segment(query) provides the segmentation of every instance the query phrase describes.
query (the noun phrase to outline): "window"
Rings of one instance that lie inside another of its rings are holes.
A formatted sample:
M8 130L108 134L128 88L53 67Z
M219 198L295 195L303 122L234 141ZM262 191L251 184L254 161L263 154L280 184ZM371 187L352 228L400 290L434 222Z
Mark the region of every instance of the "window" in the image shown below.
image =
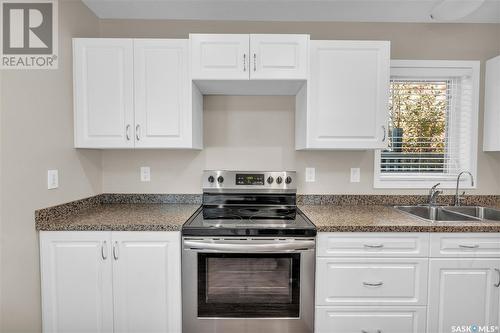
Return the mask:
M428 188L438 182L444 187L450 188L455 186L456 177L459 172L466 170L476 176L477 152L477 126L479 75L479 62L469 61L392 61L391 68L388 139L388 149L375 153L375 176L374 187L379 188ZM464 178L464 187L470 186L470 181Z

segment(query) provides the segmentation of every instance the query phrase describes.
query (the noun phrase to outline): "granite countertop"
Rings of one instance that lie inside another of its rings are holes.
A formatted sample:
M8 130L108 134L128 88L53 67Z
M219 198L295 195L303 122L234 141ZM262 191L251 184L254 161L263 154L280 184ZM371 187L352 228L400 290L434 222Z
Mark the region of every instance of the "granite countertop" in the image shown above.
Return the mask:
M352 205L348 206L322 205L300 205L299 207L306 216L316 225L318 232L500 232L500 222L490 221L466 222L428 222L398 211L391 206L373 205Z
M102 204L78 211L78 212L55 218L49 218L36 221L36 229L42 231L99 231L103 230L128 231L180 231L182 226L193 214L201 206L197 204L165 203L139 204L135 203L115 203L111 204Z

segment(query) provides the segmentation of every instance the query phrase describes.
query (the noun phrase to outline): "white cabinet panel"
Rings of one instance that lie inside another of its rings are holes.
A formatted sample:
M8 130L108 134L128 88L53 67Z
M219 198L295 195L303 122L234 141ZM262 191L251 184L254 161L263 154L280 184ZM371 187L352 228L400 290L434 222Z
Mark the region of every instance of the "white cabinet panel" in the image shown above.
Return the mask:
M428 315L428 333L434 333L451 332L453 326L489 325L499 326L498 314L499 310L499 288L495 286L499 281L499 273L494 269L500 269L500 259L430 259L430 268L429 300Z
M459 258L472 257L476 258L479 257L493 257L500 258L500 235L497 233L469 233L465 234L461 233L437 233L431 235L431 257L461 257Z
M349 307L343 306L341 307L318 307L316 310L316 323L315 332L318 333L425 333L425 321L426 311L425 307Z
M43 331L49 333L71 333L82 332L109 333L113 332L112 277L112 269L110 253L111 232L40 232L42 301Z
M484 136L483 151L500 151L500 130L499 132L500 124L500 55L486 62L485 96L484 127Z
M298 113L306 112L306 116L296 116L306 120L304 124L299 124L297 136L297 149L378 149L387 147L387 126L389 114L388 107L390 68L390 43L377 41L311 41L310 77L307 94L308 105L306 109L297 109Z
M74 63L74 97L75 119L75 148L125 148L134 146L133 133L133 44L132 39L74 39L73 47Z
M429 235L426 233L319 233L317 239L317 255L323 257L419 257L428 257L429 247Z
M325 258L319 257L317 261L316 305L425 305L427 300L428 259L418 258L364 258L360 259L354 258Z
M180 234L176 232L113 232L113 254L115 259L113 263L113 273L115 328L117 332L135 332L148 333L159 332L180 333L181 329L180 256Z
M194 80L201 79L236 79L249 80L249 35L245 34L190 34L191 48L192 77Z
M265 34L252 34L250 37L250 79L273 79L277 80L284 79L299 79L306 80L308 72L309 35Z
M176 147L191 147L191 122L192 118L188 94L191 87L188 75L188 41L180 39L164 40L134 40L135 128L136 147L149 148Z

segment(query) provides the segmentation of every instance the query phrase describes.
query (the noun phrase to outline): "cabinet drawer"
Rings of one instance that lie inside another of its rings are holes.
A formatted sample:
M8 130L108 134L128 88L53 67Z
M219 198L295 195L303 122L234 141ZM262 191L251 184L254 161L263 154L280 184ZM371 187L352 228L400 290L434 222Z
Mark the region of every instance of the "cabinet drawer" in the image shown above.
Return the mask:
M384 258L376 259L366 258L362 259L336 258L318 258L317 262L316 295L316 305L426 305L427 294L428 259L418 258Z
M360 333L364 332L369 333L420 333L425 332L425 326L426 314L425 307L384 307L380 308L370 307L327 307L325 308L316 308L316 318L315 333Z
M453 234L447 233L431 234L431 252L430 257L500 257L500 234L496 233L459 233Z
M332 233L321 233L318 235L317 248L317 255L321 257L422 257L427 257L429 246L429 235L425 233Z

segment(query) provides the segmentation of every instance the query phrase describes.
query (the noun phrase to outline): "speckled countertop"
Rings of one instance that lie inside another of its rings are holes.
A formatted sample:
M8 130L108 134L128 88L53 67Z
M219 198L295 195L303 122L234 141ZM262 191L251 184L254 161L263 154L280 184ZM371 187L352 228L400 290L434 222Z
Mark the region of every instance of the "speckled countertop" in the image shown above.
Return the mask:
M201 204L201 196L188 194L103 194L35 211L36 230L53 231L85 231L104 230L127 231L179 231L184 223L194 214ZM393 196L305 195L299 197L299 207L316 226L319 232L500 232L500 222L490 221L466 222L428 222L393 209L394 204L405 205L425 202L425 196ZM463 205L480 205L500 208L500 196L468 196ZM441 196L442 204L450 204L453 196Z
M500 232L500 222L490 221L466 222L428 222L398 211L391 206L371 205L354 205L348 206L344 205L340 206L330 205L300 205L299 207L308 218L316 225L318 232Z
M55 218L51 218L36 222L36 229L42 231L95 231L104 230L127 231L180 231L182 226L201 205L195 204L167 203L141 204L122 204L114 203L112 204L103 204L87 208L72 214Z

